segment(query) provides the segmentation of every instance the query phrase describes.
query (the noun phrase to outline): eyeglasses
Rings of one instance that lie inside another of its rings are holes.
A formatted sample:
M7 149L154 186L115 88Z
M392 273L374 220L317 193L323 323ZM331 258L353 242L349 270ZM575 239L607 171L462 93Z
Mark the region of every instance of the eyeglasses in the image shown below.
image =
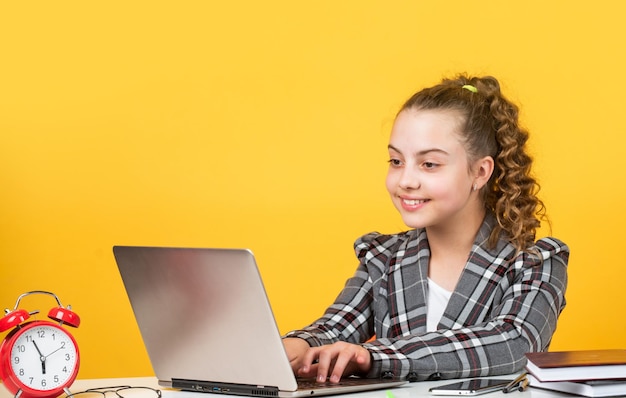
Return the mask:
M66 398L106 398L107 393L114 393L117 398L161 398L162 394L160 390L149 387L123 385L125 386L113 386L109 387L93 388L78 392L66 395Z

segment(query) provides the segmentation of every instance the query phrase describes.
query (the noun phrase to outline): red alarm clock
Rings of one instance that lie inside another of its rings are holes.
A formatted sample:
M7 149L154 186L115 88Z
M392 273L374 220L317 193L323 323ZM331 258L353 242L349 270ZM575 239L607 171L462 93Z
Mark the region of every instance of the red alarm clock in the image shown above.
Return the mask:
M63 307L57 296L51 292L41 291L30 291L18 297L14 310L5 310L6 314L0 321L0 333L13 328L7 335L0 346L0 378L5 386L15 397L30 398L54 398L64 393L69 394L69 386L75 381L79 368L79 352L77 344L74 338L62 325L78 327L80 323L80 319L77 314L71 311L71 306ZM51 309L47 316L56 322L40 320L25 322L31 316L39 311L30 312L17 308L21 299L32 294L43 294L53 296L59 305Z

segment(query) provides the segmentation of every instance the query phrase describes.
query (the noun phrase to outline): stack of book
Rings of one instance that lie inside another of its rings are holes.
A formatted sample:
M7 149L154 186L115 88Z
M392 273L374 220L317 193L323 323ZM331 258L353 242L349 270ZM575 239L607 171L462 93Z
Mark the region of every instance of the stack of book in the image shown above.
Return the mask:
M607 350L590 350L526 353L527 361L526 369L529 375L530 386L538 388L591 397L603 397L626 396L626 350L615 349Z

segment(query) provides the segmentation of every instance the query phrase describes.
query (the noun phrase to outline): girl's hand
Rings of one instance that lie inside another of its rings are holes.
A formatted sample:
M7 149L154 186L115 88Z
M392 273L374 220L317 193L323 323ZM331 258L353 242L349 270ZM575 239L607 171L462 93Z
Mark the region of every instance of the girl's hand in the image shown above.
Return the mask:
M326 382L328 378L331 383L338 383L342 376L346 376L367 373L371 367L371 357L369 351L359 345L343 342L338 342L331 344L318 347L312 347L307 350L301 360L301 365L296 374L303 377L315 377L318 382Z
M282 341L293 371L296 376L298 371L303 365L303 358L305 354L310 348L309 344L304 340L300 338L283 338Z

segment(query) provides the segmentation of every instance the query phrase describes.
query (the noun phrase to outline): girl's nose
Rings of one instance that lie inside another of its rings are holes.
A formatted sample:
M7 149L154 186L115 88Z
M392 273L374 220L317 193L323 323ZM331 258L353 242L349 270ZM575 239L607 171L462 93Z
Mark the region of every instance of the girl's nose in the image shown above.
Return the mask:
M399 186L403 189L408 190L412 190L416 189L420 187L420 183L418 175L419 174L415 171L407 167L403 169L399 182Z

